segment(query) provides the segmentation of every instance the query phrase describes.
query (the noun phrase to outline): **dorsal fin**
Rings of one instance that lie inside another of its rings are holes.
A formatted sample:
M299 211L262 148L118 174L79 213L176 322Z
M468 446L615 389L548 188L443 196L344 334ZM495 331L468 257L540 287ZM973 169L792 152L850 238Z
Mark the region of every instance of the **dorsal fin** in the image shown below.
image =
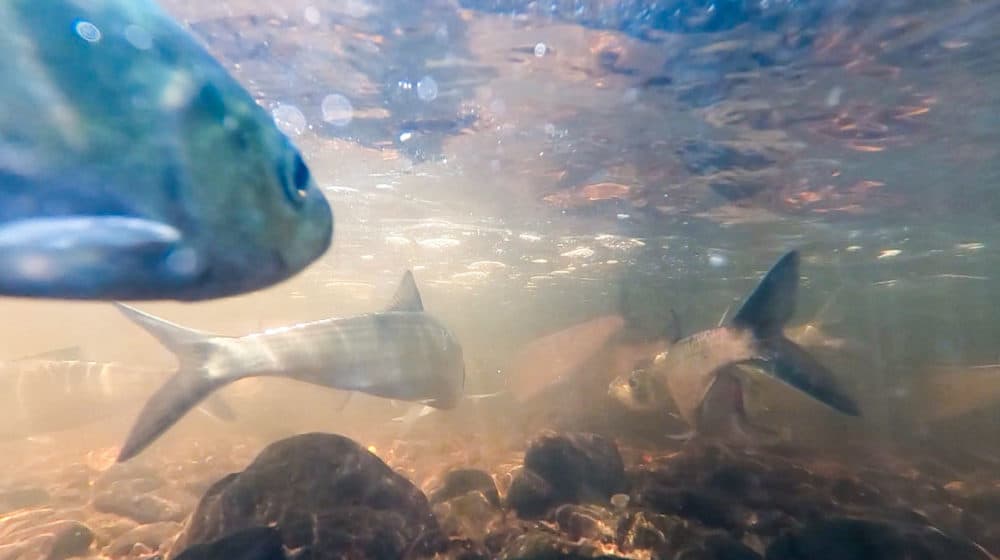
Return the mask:
M404 274L402 279L390 303L384 310L388 312L421 312L424 310L421 297L414 280L412 271L407 270Z
M733 318L732 322L734 326L752 330L757 337L764 338L780 333L785 324L789 321L795 310L799 280L799 253L793 250L782 256L770 269Z

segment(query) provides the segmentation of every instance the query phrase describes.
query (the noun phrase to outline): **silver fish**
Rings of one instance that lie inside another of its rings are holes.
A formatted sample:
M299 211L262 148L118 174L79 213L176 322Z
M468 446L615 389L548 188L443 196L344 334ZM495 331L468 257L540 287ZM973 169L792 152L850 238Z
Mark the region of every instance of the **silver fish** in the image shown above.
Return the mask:
M0 363L0 439L21 438L76 428L115 416L127 407L138 403L151 383L159 382L167 377L168 372L158 369L134 367L121 363L84 360L78 348L71 348ZM234 419L234 412L219 398L214 396L201 407L202 411L218 419L229 421Z
M326 252L333 234L333 213L297 149L239 83L152 0L6 0L0 3L0 17L6 31L0 35L0 75L7 76L0 86L0 295L70 299L137 300L202 300L254 291L291 277Z
M464 389L465 369L462 348L449 330L433 317L425 313L412 273L407 270L391 304L382 312L305 323L238 337L225 337L187 329L117 302L118 309L176 354L179 364L178 372L154 393L141 412L121 450L118 461L125 461L139 453L174 424L189 410L218 388L243 378L262 376L280 376L341 390L356 391L385 398L417 402L441 409L453 408L461 398Z
M861 414L853 399L841 391L832 373L800 346L785 336L783 329L794 313L799 281L799 253L792 251L784 255L771 269L728 324L691 335L678 341L668 350L658 355L649 364L615 380L609 387L609 394L632 409L646 410L669 406L671 399L681 418L697 433L722 429L743 437L766 430L750 425L745 413L739 370L748 365L764 371L834 409L854 417Z

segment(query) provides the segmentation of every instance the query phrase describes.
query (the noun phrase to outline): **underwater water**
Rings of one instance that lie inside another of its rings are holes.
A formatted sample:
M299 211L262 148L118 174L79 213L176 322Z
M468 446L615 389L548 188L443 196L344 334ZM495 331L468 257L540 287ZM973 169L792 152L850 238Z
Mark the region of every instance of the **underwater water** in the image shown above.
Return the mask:
M170 351L108 303L0 298L0 558L166 558L293 558L752 558L783 559L992 558L1000 553L1000 164L1000 1L533 2L470 0L161 1L240 82L298 147L336 216L333 246L324 256L292 279L255 293L197 303L137 302L134 307L182 326L227 336L385 310L406 270L412 270L424 309L449 329L463 348L465 397L451 408L324 387L281 377L252 377L218 388L232 416L194 409L128 462L115 461L144 404L178 366ZM729 320L777 259L792 249L800 253L798 302L784 332L827 368L861 415L842 414L764 372L741 371L739 407L775 437L738 441L715 437L675 438L690 428L669 401L649 412L630 409L609 394L608 386L685 338Z

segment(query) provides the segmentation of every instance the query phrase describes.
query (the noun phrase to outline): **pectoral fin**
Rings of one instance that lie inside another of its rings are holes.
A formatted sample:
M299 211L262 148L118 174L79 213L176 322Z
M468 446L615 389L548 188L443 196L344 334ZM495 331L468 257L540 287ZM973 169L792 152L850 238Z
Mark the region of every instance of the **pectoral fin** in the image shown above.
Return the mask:
M200 277L204 270L204 264L193 249L185 246L180 231L169 225L148 219L124 216L59 216L18 220L0 224L0 292L5 295L81 299L132 299L145 294L142 290L151 285L185 285Z

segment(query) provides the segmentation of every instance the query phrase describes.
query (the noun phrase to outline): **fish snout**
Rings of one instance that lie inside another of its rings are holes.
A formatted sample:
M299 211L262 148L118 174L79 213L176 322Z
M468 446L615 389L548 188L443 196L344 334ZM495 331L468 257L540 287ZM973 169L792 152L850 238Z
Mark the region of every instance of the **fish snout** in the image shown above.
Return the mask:
M296 225L295 233L288 245L284 250L284 258L287 271L292 274L299 272L324 255L331 245L334 234L334 215L328 201L319 188L310 188L305 200Z

